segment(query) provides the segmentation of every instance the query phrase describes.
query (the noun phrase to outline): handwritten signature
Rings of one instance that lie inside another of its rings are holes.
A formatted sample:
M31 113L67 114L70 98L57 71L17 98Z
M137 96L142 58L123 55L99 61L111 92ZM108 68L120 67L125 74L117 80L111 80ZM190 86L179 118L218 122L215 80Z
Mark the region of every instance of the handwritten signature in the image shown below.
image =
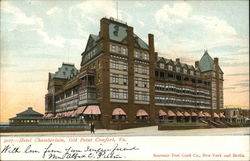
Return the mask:
M124 158L126 157L124 152L135 151L139 150L139 148L135 146L131 146L127 144L125 145L113 144L113 145L106 148L102 146L102 144L99 145L101 146L95 147L88 146L86 147L82 147L82 149L76 149L71 146L67 147L62 150L58 150L55 145L54 147L52 142L50 144L43 149L45 150L41 152L39 151L34 149L31 144L24 148L24 150L19 146L15 146L14 144L10 144L6 145L5 146L2 150L1 153L13 153L11 154L18 153L32 154L36 153L41 154L43 159L79 159L83 158L90 159L97 159L120 158Z

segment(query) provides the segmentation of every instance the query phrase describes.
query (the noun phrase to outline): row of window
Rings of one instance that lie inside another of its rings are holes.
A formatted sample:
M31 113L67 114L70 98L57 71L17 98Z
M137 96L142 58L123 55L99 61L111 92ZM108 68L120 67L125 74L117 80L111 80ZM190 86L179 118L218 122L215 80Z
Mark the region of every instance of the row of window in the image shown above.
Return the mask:
M144 78L135 77L134 82L134 86L137 87L145 88L149 88L149 80Z
M127 55L128 51L127 53L127 47L119 45L110 44L110 51L116 53L120 54Z
M209 107L210 105L210 101L196 100L194 100L186 98L180 98L170 97L156 96L155 98L155 102L158 103L164 104L168 103L171 104L186 105L199 106Z
M145 51L143 51L135 50L134 53L134 57L137 58L144 60L149 60L149 53Z
M148 75L149 73L149 67L144 65L136 64L135 63L134 68L135 73L144 74Z
M188 88L176 86L172 84L157 84L156 82L155 86L155 90L162 91L164 91L169 92L167 91L173 92L185 94L189 94L193 95L204 96L210 97L210 91L206 90L195 89L193 88Z
M110 82L114 84L127 85L128 83L128 76L124 75L122 75L111 73Z
M69 102L59 104L58 102L56 105L56 109L65 109L69 107L76 107L78 104L78 99L74 99L76 100L67 101Z
M125 71L129 70L128 69L127 63L126 63L122 61L120 61L110 60L110 68L113 69Z
M185 74L196 75L200 75L200 72L199 71L189 70L185 69L187 68L182 68L177 66L176 68L175 66L175 72L181 72ZM162 63L159 63L159 67L162 69L166 69L170 71L174 71L174 66L172 65L166 65Z
M113 99L120 99L125 100L123 99L127 100L128 98L128 91L124 89L111 88L110 93L110 97Z
M135 91L135 93L134 97L135 101L144 101L149 102L149 93L147 92L139 91Z
M79 100L82 101L80 100L94 99L96 98L96 93L94 92L85 92L79 95Z

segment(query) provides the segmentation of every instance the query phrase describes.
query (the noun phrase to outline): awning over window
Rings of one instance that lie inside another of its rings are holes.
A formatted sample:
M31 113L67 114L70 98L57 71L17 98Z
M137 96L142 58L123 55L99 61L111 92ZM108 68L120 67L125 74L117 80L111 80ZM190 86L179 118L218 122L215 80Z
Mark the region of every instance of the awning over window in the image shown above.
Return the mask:
M216 113L213 114L214 118L219 118L219 115Z
M74 112L73 114L76 115L83 113L83 112L86 107L87 106L81 106L83 107L78 107Z
M56 119L57 118L62 116L62 113L57 113L56 115Z
M193 117L198 116L197 113L193 112L192 111L191 116L195 116Z
M73 115L75 111L73 109L72 111L68 111L66 114L67 117L69 117Z
M43 114L45 115L42 117L46 118L47 114Z
M188 112L184 112L184 116L189 117L187 116L191 116Z
M122 110L124 109L119 108L115 108L112 113L112 115L126 115L126 113Z
M93 114L94 115L100 115L101 113L101 112L98 105L90 105L90 107L89 105L83 113L84 114L89 115Z
M159 110L159 116L167 116L167 113L165 111L161 110Z
M169 110L167 113L169 117L173 116L177 116L176 115L173 111Z
M205 115L201 112L199 112L198 115L200 117L205 117Z
M225 118L224 114L222 113L221 112L219 116L222 118Z
M137 112L136 116L148 116L148 114L145 110L141 109L140 108Z
M209 113L205 112L204 111L204 116L207 117L211 117L211 115Z
M177 111L176 114L178 116L183 116L183 114L181 112Z
M50 113L48 114L47 114L46 118L50 118L54 116L54 115Z

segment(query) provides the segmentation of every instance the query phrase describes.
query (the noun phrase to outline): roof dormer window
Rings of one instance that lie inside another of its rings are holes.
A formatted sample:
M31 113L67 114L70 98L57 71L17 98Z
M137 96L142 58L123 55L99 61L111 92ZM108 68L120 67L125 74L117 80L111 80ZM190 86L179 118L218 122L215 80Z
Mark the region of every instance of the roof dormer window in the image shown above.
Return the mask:
M176 72L180 72L180 67L176 67Z
M183 73L186 74L187 74L187 69L183 69Z
M168 70L172 71L173 70L173 66L172 65L168 65Z
M165 64L161 63L159 65L161 69L164 69L164 65Z

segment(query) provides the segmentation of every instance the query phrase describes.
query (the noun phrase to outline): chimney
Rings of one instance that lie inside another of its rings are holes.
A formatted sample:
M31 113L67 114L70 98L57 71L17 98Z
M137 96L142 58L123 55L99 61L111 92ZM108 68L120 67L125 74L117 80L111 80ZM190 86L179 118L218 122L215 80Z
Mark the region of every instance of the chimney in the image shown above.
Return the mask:
M195 61L195 68L198 68L199 66L199 61Z
M100 29L99 36L102 38L107 39L108 38L109 26L109 20L106 18L102 18L100 21Z
M155 60L157 60L158 56L158 52L155 52Z
M32 107L28 107L29 110L32 110Z
M154 35L152 34L148 34L148 41L149 49L149 53L152 57L150 58L156 57L152 55L155 54L154 41Z
M176 62L180 63L180 58L176 58Z
M214 60L214 64L218 66L219 64L219 58L215 57Z

